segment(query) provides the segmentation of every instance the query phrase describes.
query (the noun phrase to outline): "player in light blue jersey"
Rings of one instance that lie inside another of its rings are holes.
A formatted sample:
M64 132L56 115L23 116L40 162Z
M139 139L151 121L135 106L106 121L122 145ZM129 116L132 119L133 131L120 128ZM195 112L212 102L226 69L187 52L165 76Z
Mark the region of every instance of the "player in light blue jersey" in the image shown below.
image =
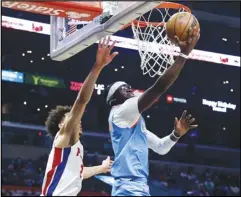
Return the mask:
M149 188L147 184L147 179L149 174L148 151L149 148L161 155L168 153L178 140L182 136L190 129L198 127L191 124L196 120L190 115L186 116L186 111L184 111L180 119L175 118L174 125L174 129L171 134L161 139L146 129L144 120L141 113L151 107L155 100L163 94L177 78L186 61L186 58L195 46L200 36L199 29L190 29L189 34L189 38L187 42L180 42L177 38L177 42L181 50L181 54L170 68L168 68L164 74L157 79L156 83L147 90L139 97L135 97L131 88L126 82L117 82L107 87L105 94L107 103L112 107L109 117L109 128L114 152L115 156L115 160L111 170L111 174L115 179L112 191L112 196L149 196Z

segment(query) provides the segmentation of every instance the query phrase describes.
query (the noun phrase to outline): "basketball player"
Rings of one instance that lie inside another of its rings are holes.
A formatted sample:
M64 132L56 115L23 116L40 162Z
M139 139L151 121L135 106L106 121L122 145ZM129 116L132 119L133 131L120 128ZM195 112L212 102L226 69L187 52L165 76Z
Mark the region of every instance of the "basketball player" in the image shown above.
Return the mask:
M177 37L175 38L181 51L181 53L172 66L166 70L164 74L158 78L154 85L147 90L139 97L135 97L130 86L124 82L117 82L107 87L105 95L107 103L112 107L109 117L109 124L113 147L115 156L115 160L112 166L111 173L115 180L112 190L112 196L149 196L149 188L147 184L147 178L149 173L148 158L148 148L161 155L167 154L177 141L182 136L190 129L196 128L198 126L191 124L196 120L190 115L186 116L186 111L184 111L180 119L175 118L174 125L174 129L171 134L161 139L146 129L144 120L141 114L143 112L153 105L156 99L162 95L172 84L176 80L186 61L186 58L195 46L200 36L200 30L196 28L190 28L189 33L189 37L187 42L181 42Z
M42 189L42 196L77 196L81 189L82 185L82 180L101 173L105 173L109 172L113 161L111 161L109 157L99 166L91 167L83 167L83 147L80 142L79 139L82 134L81 120L87 104L90 100L97 79L102 69L113 60L113 59L118 53L116 52L111 54L111 50L114 48L115 42L109 47L110 36L108 40L104 39L99 44L95 63L91 71L85 81L72 108L65 106L58 106L50 112L46 122L47 130L48 134L54 139L52 149L49 156L44 179Z

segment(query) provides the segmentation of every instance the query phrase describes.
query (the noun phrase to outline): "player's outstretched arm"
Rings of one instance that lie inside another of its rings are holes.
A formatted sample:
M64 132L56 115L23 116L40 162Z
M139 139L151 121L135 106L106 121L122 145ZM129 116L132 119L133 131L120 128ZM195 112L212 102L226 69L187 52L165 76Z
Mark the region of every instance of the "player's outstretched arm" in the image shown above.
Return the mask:
M110 172L112 164L114 163L112 162L114 161L110 160L110 157L106 157L108 158L101 163L103 164L99 166L89 167L84 167L83 174L83 178L86 179L90 178L91 177L99 174L106 173Z
M190 113L187 117L187 111L185 110L182 115L180 119L175 118L174 125L174 131L169 135L163 138L159 138L155 135L149 131L146 131L148 141L148 145L150 149L151 149L155 152L161 155L163 155L167 154L180 138L181 137L187 133L190 129L193 129L198 127L198 125L192 125L192 124L195 120L195 118L192 118L192 116Z
M163 75L158 78L154 85L144 92L139 98L138 104L139 112L141 113L149 108L154 103L156 99L164 93L173 83L177 78L181 71L186 61L185 57L179 56L176 60L173 65L168 68L164 73ZM177 42L181 50L181 53L186 55L188 56L189 54L195 46L200 36L200 29L195 28L191 29L190 27L189 32L189 36L188 41L182 42L176 37Z
M92 69L89 74L85 80L83 85L80 91L68 116L68 118L62 130L62 132L71 132L72 128L75 123L79 124L81 120L86 107L86 106L90 100L93 92L94 91L94 87L98 77L103 68L111 62L116 55L118 55L118 51L111 54L111 50L112 50L116 42L114 42L111 46L109 45L110 41L110 37L108 37L108 39L105 38L99 42L98 48L96 56L96 61Z

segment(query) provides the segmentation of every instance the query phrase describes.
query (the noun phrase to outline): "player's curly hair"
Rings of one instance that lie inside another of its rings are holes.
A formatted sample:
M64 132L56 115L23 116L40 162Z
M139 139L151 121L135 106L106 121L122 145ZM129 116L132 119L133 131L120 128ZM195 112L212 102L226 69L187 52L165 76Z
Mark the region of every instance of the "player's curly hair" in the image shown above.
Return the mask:
M57 106L56 108L51 110L49 113L48 117L45 123L47 130L47 134L52 138L54 138L59 130L59 124L62 120L66 113L70 112L71 108L70 106Z

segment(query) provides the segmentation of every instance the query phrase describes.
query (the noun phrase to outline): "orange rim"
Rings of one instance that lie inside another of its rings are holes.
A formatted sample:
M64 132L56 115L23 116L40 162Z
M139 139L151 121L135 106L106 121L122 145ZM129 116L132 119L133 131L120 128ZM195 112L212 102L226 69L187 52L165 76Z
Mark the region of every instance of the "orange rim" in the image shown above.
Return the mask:
M140 28L144 28L151 25L152 26L164 26L165 22L148 22L136 20L133 21L125 25L121 30L125 29L126 28L127 28L132 25L132 24L136 26L139 25ZM160 9L166 8L173 9L177 9L177 10L182 8L186 11L190 13L191 13L191 10L186 6L181 4L170 2L164 2L160 4L155 8Z

